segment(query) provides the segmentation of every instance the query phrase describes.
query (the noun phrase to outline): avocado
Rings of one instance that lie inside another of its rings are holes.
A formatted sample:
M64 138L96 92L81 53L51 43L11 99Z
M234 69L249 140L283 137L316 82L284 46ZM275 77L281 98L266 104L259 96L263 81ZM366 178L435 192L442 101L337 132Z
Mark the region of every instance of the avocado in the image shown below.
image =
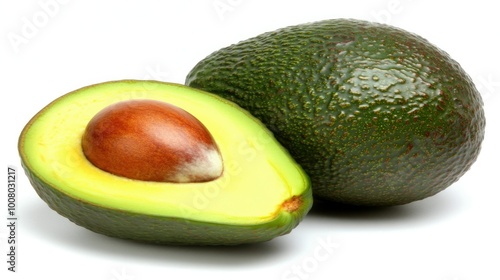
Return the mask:
M51 208L78 225L105 235L144 242L186 245L233 245L266 241L287 233L297 226L312 206L312 194L308 176L263 124L237 105L215 95L181 85L155 81L124 80L106 82L81 88L60 97L45 107L30 120L21 133L18 146L22 165L36 192ZM190 171L178 179L151 175L187 163L194 163L183 170ZM197 144L214 149L201 155L209 155L206 162L195 160L198 155ZM204 133L196 134L177 128L185 126L185 120L194 122L187 127L194 127ZM191 179L188 173L204 172L206 166L210 171L209 176ZM168 151L185 160L178 164ZM136 174L126 173L128 164L133 167L127 170L138 170ZM173 121L165 115L173 113ZM133 114L127 117L123 112Z
M315 198L338 203L368 206L388 206L405 204L431 196L443 190L459 179L471 166L478 156L484 135L485 119L482 100L471 79L449 55L420 36L392 26L353 19L332 19L291 26L268 32L215 51L199 62L187 76L185 84L219 95L238 104L263 122L303 168L310 177Z

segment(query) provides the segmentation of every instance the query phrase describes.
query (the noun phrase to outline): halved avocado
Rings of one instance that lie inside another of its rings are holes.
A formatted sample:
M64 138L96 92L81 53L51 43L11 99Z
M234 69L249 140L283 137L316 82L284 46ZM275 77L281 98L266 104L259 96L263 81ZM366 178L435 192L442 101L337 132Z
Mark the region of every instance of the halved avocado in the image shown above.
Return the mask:
M154 243L192 245L231 245L266 241L289 232L296 227L312 206L312 198L309 179L305 173L260 121L233 103L209 93L176 84L152 81L124 80L109 82L88 86L69 93L53 101L32 118L21 133L19 141L19 151L23 167L38 195L53 209L77 224L98 233L121 238ZM208 129L218 146L223 160L223 173L219 178L205 182L174 183L137 180L112 174L97 167L87 159L82 150L82 137L90 120L104 108L122 101L134 99L161 101L179 107L193 115Z

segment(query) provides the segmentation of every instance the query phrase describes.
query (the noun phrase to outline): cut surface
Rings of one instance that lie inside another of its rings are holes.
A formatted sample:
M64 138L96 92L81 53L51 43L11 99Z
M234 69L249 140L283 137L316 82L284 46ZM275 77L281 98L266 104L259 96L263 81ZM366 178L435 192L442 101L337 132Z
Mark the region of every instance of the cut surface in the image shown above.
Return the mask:
M283 203L293 197L310 197L308 178L302 170L264 127L261 123L232 103L210 94L179 85L147 81L117 81L86 87L63 96L46 107L30 121L21 135L19 147L23 166L39 185L48 186L63 195L95 207L155 217L168 217L206 223L241 225L253 225L272 222L290 214ZM96 167L85 158L81 146L81 141L86 125L97 112L114 103L131 99L149 99L167 102L184 109L203 122L214 138L224 159L224 172L218 179L208 182L182 184L133 180L111 174ZM302 206L306 213L311 203L309 199Z

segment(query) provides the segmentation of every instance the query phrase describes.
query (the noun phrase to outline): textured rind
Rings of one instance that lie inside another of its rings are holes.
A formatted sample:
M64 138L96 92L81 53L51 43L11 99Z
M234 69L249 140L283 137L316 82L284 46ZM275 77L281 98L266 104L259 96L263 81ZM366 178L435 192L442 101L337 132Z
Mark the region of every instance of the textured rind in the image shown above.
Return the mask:
M356 205L398 205L429 197L445 189L462 176L477 158L484 135L485 122L481 97L470 78L459 65L444 52L417 35L389 26L356 20L334 19L288 27L260 35L214 52L196 65L187 76L186 85L217 94L238 104L264 122L311 178L314 195L319 198Z
M23 164L24 169L32 185L40 197L54 210L74 223L97 233L119 238L142 242L172 245L237 245L251 243L263 242L288 233L295 228L312 206L311 192L306 192L302 198L303 206L292 213L286 212L277 213L276 219L267 223L244 226L238 225L207 223L200 221L181 219L173 217L166 217L143 215L136 213L131 213L102 207L81 201L59 191L40 179Z

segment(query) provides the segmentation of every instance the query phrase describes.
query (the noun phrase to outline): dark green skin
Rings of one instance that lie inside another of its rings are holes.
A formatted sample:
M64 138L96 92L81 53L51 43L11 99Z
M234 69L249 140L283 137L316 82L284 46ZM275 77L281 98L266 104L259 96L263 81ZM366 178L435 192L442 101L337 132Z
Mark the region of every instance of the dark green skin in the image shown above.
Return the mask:
M197 64L187 76L186 85L217 94L242 106L266 124L311 178L314 195L318 198L347 204L384 206L404 204L431 196L443 190L459 179L470 167L477 158L484 135L485 122L481 96L464 70L444 52L417 35L390 26L354 20L336 19L288 27L260 35L214 52Z

